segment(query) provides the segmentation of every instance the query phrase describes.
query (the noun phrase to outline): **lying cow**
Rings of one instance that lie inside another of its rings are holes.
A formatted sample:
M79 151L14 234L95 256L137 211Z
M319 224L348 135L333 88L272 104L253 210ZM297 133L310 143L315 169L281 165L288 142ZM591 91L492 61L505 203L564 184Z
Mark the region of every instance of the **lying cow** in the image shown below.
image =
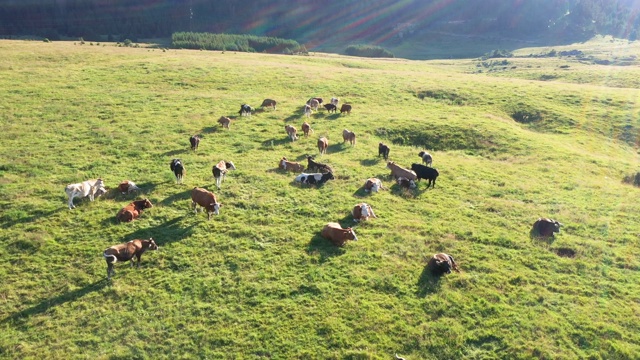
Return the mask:
M107 276L110 281L111 275L115 275L115 272L113 268L115 263L119 261L130 261L132 268L136 257L137 261L137 266L139 269L142 254L148 250L157 250L158 246L152 238L147 240L137 239L121 244L110 247L104 251L103 256L105 259L108 267L107 270Z
M358 239L354 231L351 227L344 229L341 227L339 223L331 222L325 225L321 232L321 236L329 240L333 244L340 247L344 246L347 240L352 240L357 241Z
M118 190L123 194L130 194L130 193L135 191L136 192L140 191L140 189L134 182L127 180L123 180L118 186Z
M272 99L264 99L261 105L261 107L270 107L274 109L272 110L276 110L276 101Z
M416 181L417 180L417 176L415 172L402 167L396 164L392 161L387 162L387 168L391 170L391 176L395 178L399 178L402 177L407 179Z
M177 183L182 183L184 175L186 174L186 170L181 160L179 159L172 159L170 166L171 171L173 172L176 178Z
M377 192L381 189L385 189L384 188L380 179L376 178L370 178L368 179L367 179L364 185L364 191L367 192Z
M317 143L318 149L321 154L326 154L326 153L328 146L328 139L325 137L323 137L319 139Z
M229 129L230 127L231 119L227 117L223 116L221 116L218 120L217 122L224 128Z
M450 274L452 269L457 272L461 272L458 267L452 256L444 253L439 253L433 255L428 262L427 266L431 273L435 276L440 276L444 274Z
M344 129L343 132L343 143L348 141L352 146L355 146L356 140L356 135L354 132L347 130L349 129Z
M349 104L343 104L341 107L340 112L341 114L347 112L345 113L350 114L351 110L352 110L352 106Z
M191 150L196 151L198 148L200 140L200 137L196 135L194 135L190 137L190 140Z
M369 204L364 203L360 203L356 205L355 205L353 209L352 210L352 215L354 219L356 222L363 220L367 220L371 217L373 218L377 218L372 208Z
M287 132L288 137L293 141L297 140L298 138L297 134L297 130L294 126L290 125L285 125L284 127L286 132Z
M314 131L311 127L309 123L305 122L302 125L302 127L303 133L305 137L308 137L310 132L314 132Z
M216 181L216 185L219 190L221 184L224 180L226 173L231 170L236 170L236 166L232 163L234 162L222 160L214 166L213 165L212 172L214 177Z
M208 216L208 220L210 220L212 212L215 216L219 214L219 210L222 204L217 202L217 199L214 193L202 188L195 187L192 191L192 205L195 213L197 214L197 206L199 205L207 211Z
M242 116L251 116L253 109L250 105L246 104L242 104L240 110L239 109L239 114Z
M137 200L132 202L123 208L117 213L116 218L121 222L130 222L139 217L143 210L153 207L152 203L146 198L141 200Z
M336 113L337 111L337 106L333 104L325 104L324 107L328 113Z
M99 178L85 181L81 183L70 184L65 187L65 192L68 197L68 205L69 209L75 208L72 200L76 197L82 198L89 197L90 201L94 201L95 198L100 196L106 192L103 181L103 180Z
M309 173L311 174L303 173L299 174L295 179L296 182L303 184L313 185L320 186L329 180L335 179L332 173L330 172L328 173Z
M428 166L432 166L432 161L433 161L432 157L428 152L424 151L420 151L418 155L420 156L424 164Z
M278 167L286 171L296 172L300 172L304 171L304 166L299 163L295 162L288 161L284 156L278 163Z
M312 156L307 156L308 165L307 168L310 171L317 171L323 173L333 172L333 171L332 167L326 164L320 163L315 161Z
M547 218L539 218L533 225L531 231L531 235L535 237L539 237L546 238L554 237L554 233L560 233L560 228L562 224L555 220Z
M435 188L435 184L436 180L440 173L434 168L419 164L413 163L411 168L416 174L418 181L421 179L426 179L429 181L427 187L428 189L433 183L432 187Z
M386 145L384 143L380 142L379 144L379 148L378 157L382 155L386 162L387 159L388 161L389 151L390 153L390 148Z
M414 189L416 188L416 184L414 180L411 180L403 177L399 177L395 180L398 185L399 186L406 189Z

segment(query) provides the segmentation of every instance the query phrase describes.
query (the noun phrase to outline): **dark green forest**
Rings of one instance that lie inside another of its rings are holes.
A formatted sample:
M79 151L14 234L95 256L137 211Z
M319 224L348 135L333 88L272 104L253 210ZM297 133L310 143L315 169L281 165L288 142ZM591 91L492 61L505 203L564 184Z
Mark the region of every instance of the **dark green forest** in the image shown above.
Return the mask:
M483 33L522 38L578 39L600 34L635 40L638 35L640 0L371 0L113 0L5 0L0 7L0 37L39 36L52 40L82 37L86 40L112 40L156 38L167 38L176 32L205 32L255 35L293 39L301 43L330 37L340 31L360 40L373 39L378 43L417 34L421 31L436 31L460 33Z

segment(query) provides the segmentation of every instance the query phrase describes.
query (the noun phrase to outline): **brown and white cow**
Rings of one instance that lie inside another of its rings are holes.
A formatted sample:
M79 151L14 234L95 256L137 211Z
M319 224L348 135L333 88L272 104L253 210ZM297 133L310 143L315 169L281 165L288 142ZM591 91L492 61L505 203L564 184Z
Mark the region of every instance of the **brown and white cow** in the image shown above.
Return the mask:
M331 222L325 225L321 232L321 236L329 240L333 244L340 247L344 246L347 240L357 241L358 239L354 231L351 227L345 229L341 227L339 223Z
M221 185L224 180L226 173L231 170L236 170L235 165L230 161L221 160L220 162L213 166L212 171L214 177L216 181L216 185L219 190Z
M402 177L411 180L417 181L417 176L415 172L411 170L402 167L396 164L392 161L387 162L387 168L391 170L391 176L395 178L399 178Z
M276 110L276 106L277 102L275 100L271 99L264 99L261 105L261 107L270 107L274 109L272 110Z
M351 145L355 146L356 140L356 135L354 132L347 130L349 129L344 129L343 132L343 143L348 141Z
M326 153L328 146L328 139L325 137L321 137L318 141L317 143L318 149L321 154L326 154Z
M308 137L310 132L314 132L309 123L305 122L304 122L301 127L304 135L306 137Z
M65 187L65 192L68 197L68 206L70 210L76 207L73 204L73 199L76 197L82 198L89 197L90 201L94 201L95 198L107 192L106 191L102 178L95 179L85 181L81 183L70 184Z
M369 204L364 203L360 203L356 205L355 205L353 209L352 210L352 215L355 221L357 222L363 220L367 220L370 218L377 218L372 208Z
M384 188L380 179L376 178L370 178L365 181L364 187L364 191L367 192L377 192L381 189L385 189Z
M115 245L108 248L103 252L103 256L105 259L108 267L107 270L107 276L110 281L111 275L115 275L115 271L113 269L115 263L119 261L130 261L132 268L134 264L134 258L137 258L137 267L139 268L142 254L148 250L157 250L158 246L152 238L147 240L135 239L123 244Z
M300 172L304 171L304 166L299 163L295 162L288 161L284 156L278 163L278 167L286 171L296 172Z
M293 141L297 140L298 138L297 133L297 129L293 126L288 124L284 126L285 130L286 131L289 138Z
M223 116L221 116L218 120L217 122L224 128L229 129L230 127L231 119L227 117Z
M121 222L130 222L139 217L143 210L153 207L152 203L147 199L133 201L123 208L117 213L116 218Z
M215 216L219 214L219 210L222 204L218 202L215 194L205 189L196 187L192 191L192 205L195 213L197 214L197 206L199 205L205 209L206 209L208 216L208 220L210 220L212 212Z
M448 254L444 253L439 253L433 255L429 260L427 266L430 271L433 275L438 276L445 274L450 274L452 269L457 272L461 272L460 271L457 264L452 256Z
M118 190L123 194L128 194L132 192L136 192L140 191L140 189L133 181L125 180L118 185Z
M352 106L349 104L343 104L340 109L340 112L341 114L347 112L345 113L350 114L351 110L352 110Z

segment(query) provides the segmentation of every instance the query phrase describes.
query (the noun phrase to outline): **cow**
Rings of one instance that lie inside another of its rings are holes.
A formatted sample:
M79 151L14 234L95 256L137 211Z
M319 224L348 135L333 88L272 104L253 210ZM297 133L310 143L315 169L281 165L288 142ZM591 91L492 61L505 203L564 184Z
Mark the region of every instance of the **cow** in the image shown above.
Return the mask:
M314 170L323 173L332 173L333 171L332 167L326 164L316 162L313 158L312 156L307 156L308 165L307 168L310 171Z
M103 194L106 193L106 189L104 188L104 184L103 179L99 178L85 181L81 183L70 184L65 187L65 192L68 197L68 205L69 209L74 209L73 199L76 197L83 198L88 196L91 201Z
M354 132L347 130L349 129L344 129L342 135L343 133L343 143L347 142L347 141L353 146L355 146L356 140L356 135Z
M299 163L295 162L288 161L285 157L281 157L283 158L278 162L278 167L286 171L299 172L305 171L304 170L304 166Z
M143 210L153 207L152 203L147 199L133 201L123 208L117 213L116 218L121 222L130 222L139 217Z
M424 164L428 166L432 166L432 157L428 152L424 151L420 151L418 155L420 156Z
M123 244L115 245L108 248L103 252L103 256L105 259L108 267L107 270L107 279L111 280L111 275L115 275L114 264L119 261L130 261L132 268L134 264L134 258L137 258L137 267L139 268L142 254L148 250L158 250L158 246L152 238L147 239L149 240L135 239Z
M332 97L330 101L330 104L335 105L333 106L337 107L339 102L339 98Z
M414 180L410 180L406 178L402 177L400 177L396 179L396 182L400 187L408 189L415 189L416 187L415 181Z
M297 133L297 129L293 126L288 124L284 126L285 130L286 131L289 138L293 141L297 140L298 138Z
M200 139L200 137L196 135L194 135L190 137L189 142L190 140L191 150L196 151L197 151L199 145Z
M381 189L385 189L384 188L380 179L376 178L370 178L368 179L367 179L364 185L364 191L367 192L377 192Z
M311 127L309 123L305 122L302 125L302 127L303 133L305 137L308 137L310 132L314 132L314 131Z
M328 139L325 137L323 137L319 139L317 143L318 149L321 154L326 154L326 153L328 146Z
M311 116L312 110L311 106L307 104L307 105L304 106L303 114L308 118Z
M415 172L402 167L396 164L392 161L388 161L386 167L391 170L391 176L395 178L403 177L409 180L413 180L415 181L417 180L417 176Z
M118 186L118 190L123 194L128 194L135 191L136 192L140 191L140 189L134 182L127 180L123 180Z
M322 105L323 103L323 99L318 97L312 97L314 98L310 98L307 102L309 104L314 100L318 102L318 105Z
M390 148L386 145L384 143L380 142L379 144L379 148L378 157L382 155L386 162L387 159L388 161L389 151L390 153Z
M351 110L352 110L352 106L349 104L343 104L340 109L340 112L341 114L347 112L345 113L350 114Z
M229 129L230 127L231 119L227 117L223 116L221 116L218 120L217 122L224 128Z
M318 107L319 107L320 103L317 98L312 98L307 101L306 105L308 105L308 106L316 111L317 111Z
M244 116L251 116L253 109L250 105L246 104L242 104L240 109L239 111L239 115Z
M220 188L221 182L223 182L226 174L229 170L236 170L236 168L232 161L227 162L223 160L220 161L220 162L213 166L212 171L214 177L216 181L216 185L219 190Z
M337 108L336 105L332 104L325 104L323 105L327 112L330 113L332 112L335 113L337 112Z
M421 179L426 179L429 181L427 187L428 189L433 183L432 187L435 188L436 180L440 173L434 168L429 167L424 165L413 163L411 166L411 168L416 174L418 181Z
M321 232L321 236L327 239L334 245L340 247L344 246L347 240L357 241L358 239L354 231L351 227L344 229L341 227L339 223L329 222L324 227Z
M207 211L208 217L210 221L212 212L215 216L219 214L219 210L222 205L221 203L218 203L217 199L214 193L202 188L194 187L191 195L192 201L192 205L195 213L197 214L197 206L199 205Z
M363 220L367 221L370 217L375 218L377 218L372 208L369 204L364 203L360 203L356 205L355 205L353 209L352 210L352 215L353 217L355 222L357 222Z
M276 110L276 106L277 102L275 100L271 99L264 99L261 105L261 107L270 107L274 109L272 110Z
M560 226L564 225L555 220L548 218L538 218L534 223L531 230L531 234L533 237L550 238L554 237L554 233L560 233Z
M179 159L172 159L171 163L170 164L170 168L174 174L176 178L177 183L182 183L184 177L186 173L186 170L181 160Z
M296 176L295 181L302 184L315 185L319 187L329 180L335 179L334 175L330 172L328 173L302 173Z
M461 272L460 271L457 264L452 256L448 254L444 253L439 253L433 255L429 260L427 265L429 270L435 276L440 276L444 274L450 274L452 269L457 272Z

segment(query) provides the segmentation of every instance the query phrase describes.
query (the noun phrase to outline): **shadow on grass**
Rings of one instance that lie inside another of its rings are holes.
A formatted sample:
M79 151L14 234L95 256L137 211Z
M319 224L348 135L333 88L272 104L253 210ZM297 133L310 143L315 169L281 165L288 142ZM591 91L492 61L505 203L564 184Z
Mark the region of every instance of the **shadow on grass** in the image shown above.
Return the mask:
M425 297L430 294L437 292L441 286L441 276L434 276L429 269L427 264L425 265L419 279L418 278L416 295L420 297Z
M334 113L330 115L326 115L325 114L324 119L329 120L335 120L339 118L340 116L340 114L338 113Z
M160 201L159 204L163 205L164 206L172 205L173 203L177 201L181 201L189 199L190 201L191 197L191 194L193 189L194 188L190 187L188 189L174 194Z
M162 156L171 157L181 154L185 154L191 151L190 148L187 148L183 149L178 149L169 151L162 154Z
M300 106L297 111L296 111L292 114L283 120L286 122L297 120L307 121L307 119L305 115L304 114L304 110L305 106Z
M320 255L320 263L323 263L332 257L343 255L345 252L345 250L332 244L330 241L324 238L319 233L313 236L308 246L306 251L308 255Z
M356 197L361 198L367 197L371 195L371 192L366 192L364 186L358 188L352 195Z
M103 279L75 290L41 301L39 304L15 313L0 321L0 323L18 323L15 325L25 325L22 323L32 316L44 313L54 307L64 304L68 302L75 301L92 292L101 290L110 283L107 280Z
M6 213L0 217L0 228L8 229L18 224L30 223L38 220L41 218L45 218L64 210L68 210L67 201L65 201L65 206L57 208L52 210L48 210L34 209L29 212L27 216L17 218L10 215ZM89 202L88 197L86 202ZM75 200L78 201L77 197ZM78 207L78 204L75 205Z
M360 165L365 166L371 166L378 165L383 158L375 158L373 159L368 159L362 160L360 161Z
M346 148L344 145L344 143L336 143L338 144L333 144L328 146L327 151L327 153L331 154L346 150Z
M262 142L261 145L263 149L267 149L268 150L276 146L280 146L291 142L290 138L284 136L281 138L275 138L268 140Z
M124 241L129 241L135 239L146 239L153 238L158 246L164 246L184 239L192 235L195 224L190 225L186 227L182 227L180 222L184 217L177 217L162 224L155 226L137 230L125 236Z

